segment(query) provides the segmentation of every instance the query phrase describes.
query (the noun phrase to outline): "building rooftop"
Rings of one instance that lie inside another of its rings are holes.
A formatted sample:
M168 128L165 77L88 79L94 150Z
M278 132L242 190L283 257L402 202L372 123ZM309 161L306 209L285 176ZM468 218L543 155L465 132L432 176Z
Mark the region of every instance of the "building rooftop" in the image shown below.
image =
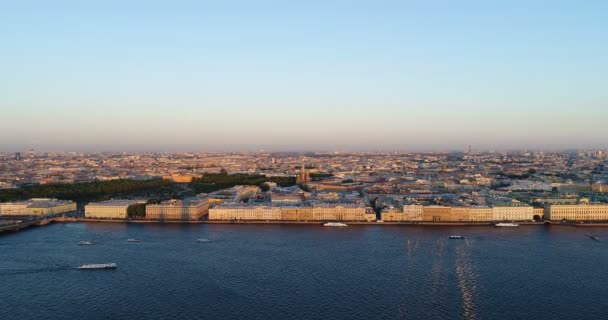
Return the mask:
M145 201L141 200L135 200L115 199L111 199L113 200L108 200L94 203L90 203L86 206L128 206L139 203L145 203Z
M70 200L62 200L50 198L33 198L31 199L22 201L8 202L0 203L0 204L11 205L19 205L26 206L29 208L47 208L67 204L74 202Z
M173 199L161 202L160 204L153 204L147 206L149 207L194 207L204 205L209 201L207 199L193 198L187 198L182 200L177 199Z

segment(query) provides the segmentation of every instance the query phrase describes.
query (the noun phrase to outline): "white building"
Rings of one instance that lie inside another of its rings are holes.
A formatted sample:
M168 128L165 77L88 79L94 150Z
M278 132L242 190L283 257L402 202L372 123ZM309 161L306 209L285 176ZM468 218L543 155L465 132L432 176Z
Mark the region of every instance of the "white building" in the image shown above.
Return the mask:
M109 200L95 203L90 203L85 206L85 218L95 218L118 219L126 219L128 216L128 207L135 204L141 203L145 203L147 201L137 200Z
M76 203L69 200L63 200L44 198L34 198L26 201L10 202L0 203L0 215L7 216L46 216L69 212L76 210Z
M514 204L507 206L496 206L492 207L492 216L494 221L526 221L533 220L534 212L533 207L528 205L522 204Z

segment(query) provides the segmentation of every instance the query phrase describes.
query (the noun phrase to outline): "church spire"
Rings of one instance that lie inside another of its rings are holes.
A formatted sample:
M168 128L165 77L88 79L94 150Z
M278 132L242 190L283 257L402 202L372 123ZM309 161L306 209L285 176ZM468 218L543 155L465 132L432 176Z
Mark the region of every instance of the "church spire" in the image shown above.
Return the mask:
M300 184L301 183L305 183L310 181L310 177L309 173L306 169L305 165L304 160L302 160L302 164L300 172L297 175L296 179L296 183Z

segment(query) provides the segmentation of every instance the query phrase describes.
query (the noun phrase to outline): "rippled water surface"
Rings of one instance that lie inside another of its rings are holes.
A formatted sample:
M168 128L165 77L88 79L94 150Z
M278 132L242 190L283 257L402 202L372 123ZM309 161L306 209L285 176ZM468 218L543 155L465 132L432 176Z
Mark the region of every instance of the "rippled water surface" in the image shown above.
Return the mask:
M608 308L608 228L587 228L526 226L510 229L486 227L449 227L352 226L345 228L330 228L319 226L266 225L138 225L71 223L46 226L0 236L0 319L372 319L606 319ZM116 262L120 267L114 271L82 271L74 268L82 264ZM452 233L466 236L467 240L447 240ZM94 246L78 246L81 240L96 241ZM597 234L601 240L593 241L586 234ZM127 238L138 238L143 242L127 242ZM197 242L202 237L210 242Z

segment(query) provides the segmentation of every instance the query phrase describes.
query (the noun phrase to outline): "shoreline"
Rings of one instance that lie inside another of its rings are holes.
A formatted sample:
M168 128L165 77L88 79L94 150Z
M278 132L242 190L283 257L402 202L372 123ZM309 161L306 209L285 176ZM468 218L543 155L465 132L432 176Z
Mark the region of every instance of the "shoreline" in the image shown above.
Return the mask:
M273 224L322 225L327 222L337 222L335 221L301 221L279 220L190 220L186 221L178 220L167 220L163 221L157 220L135 219L102 219L80 218L60 218L53 219L53 222L69 223L67 222L120 223L149 224ZM382 222L356 221L336 221L352 225L361 225L414 226L494 226L494 222L443 222L421 221L386 221ZM581 223L568 223L544 221L538 222L525 221L519 222L515 221L520 226L553 226L598 227L608 227L608 222L601 222L595 223L591 222Z
M56 217L34 221L28 221L18 224L0 225L0 234L8 232L15 232L32 227L44 226L53 223L109 223L132 224L170 224L175 225L179 224L188 225L218 224L223 225L314 225L321 226L328 221L301 221L265 220L193 220L189 221L173 220L160 221L158 220L134 219L98 219L84 218L62 217ZM351 221L339 221L350 226L365 226L418 227L495 227L493 222L434 222L430 221L402 222L385 222ZM589 223L553 222L548 221L536 222L525 221L516 223L521 227L533 226L544 226L548 227L552 226L567 227L608 227L608 222Z

